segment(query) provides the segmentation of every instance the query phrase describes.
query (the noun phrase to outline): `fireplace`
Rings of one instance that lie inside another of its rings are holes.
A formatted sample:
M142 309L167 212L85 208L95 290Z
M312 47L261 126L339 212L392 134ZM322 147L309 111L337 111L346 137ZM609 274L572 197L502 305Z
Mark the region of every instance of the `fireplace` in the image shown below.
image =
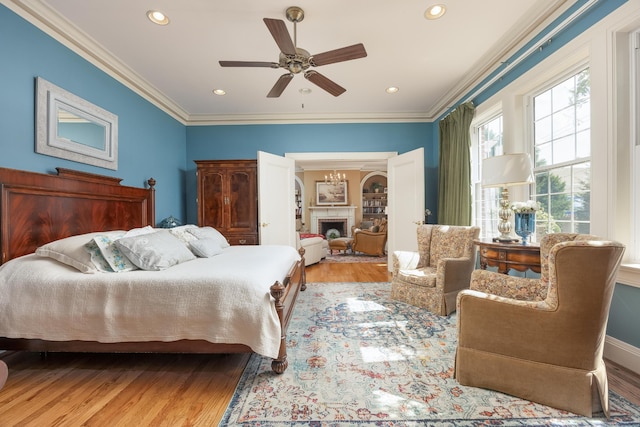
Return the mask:
M330 206L324 207L314 206L309 208L311 215L310 225L312 233L321 233L326 235L327 231L333 229L338 230L340 237L351 237L351 228L355 223L355 206Z
M348 235L347 230L347 218L337 218L335 219L318 219L318 230L320 230L320 233L324 235L329 239L328 231L331 230L340 234L336 237L345 237Z

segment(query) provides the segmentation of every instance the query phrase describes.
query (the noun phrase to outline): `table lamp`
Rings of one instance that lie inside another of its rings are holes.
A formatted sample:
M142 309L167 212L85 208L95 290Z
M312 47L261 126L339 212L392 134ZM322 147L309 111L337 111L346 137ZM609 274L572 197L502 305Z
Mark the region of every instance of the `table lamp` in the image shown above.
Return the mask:
M482 162L482 187L502 187L499 215L500 221L498 228L501 234L492 240L502 242L512 242L517 240L511 236L511 224L510 219L511 213L508 187L512 186L530 184L535 182L532 170L532 166L530 157L528 153L515 153L485 158Z

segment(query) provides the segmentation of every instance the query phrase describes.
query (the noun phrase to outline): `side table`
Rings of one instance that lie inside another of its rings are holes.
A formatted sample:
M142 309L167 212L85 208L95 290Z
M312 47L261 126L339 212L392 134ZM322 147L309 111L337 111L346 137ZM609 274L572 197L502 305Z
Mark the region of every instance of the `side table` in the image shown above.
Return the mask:
M512 269L523 272L529 269L540 274L540 247L538 243L529 243L523 246L520 242L512 243L507 243L495 242L491 239L478 239L473 242L479 247L480 267L485 270L488 266L497 267L500 273L507 274Z

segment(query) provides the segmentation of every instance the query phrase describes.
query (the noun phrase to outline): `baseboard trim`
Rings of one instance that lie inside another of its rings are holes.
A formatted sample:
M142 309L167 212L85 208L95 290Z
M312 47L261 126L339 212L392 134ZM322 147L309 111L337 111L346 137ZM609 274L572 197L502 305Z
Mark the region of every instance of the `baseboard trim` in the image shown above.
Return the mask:
M604 348L604 357L636 373L640 374L640 349L622 341L612 337L606 336Z

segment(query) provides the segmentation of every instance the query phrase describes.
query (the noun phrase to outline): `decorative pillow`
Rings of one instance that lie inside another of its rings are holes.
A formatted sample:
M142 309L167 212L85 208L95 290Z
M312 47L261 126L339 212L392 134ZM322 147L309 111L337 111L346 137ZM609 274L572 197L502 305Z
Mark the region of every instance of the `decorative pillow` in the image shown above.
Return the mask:
M187 231L192 234L199 239L215 239L219 240L221 248L225 248L230 246L228 241L224 235L214 228L209 226L200 227L188 229Z
M380 226L372 226L370 229L371 232L374 233L378 233L380 228Z
M127 258L114 242L127 235L124 233L118 236L106 235L99 235L94 238L93 241L100 250L100 252L110 267L112 272L122 272L135 270L139 268Z
M104 256L100 248L96 243L94 238L85 244L85 250L89 252L92 262L98 271L103 272L115 272L111 266ZM114 240L121 237L125 235L125 231L113 231L115 232L110 232L99 234L101 236L107 235Z
M85 244L89 242L97 235L104 234L100 232L94 232L69 237L51 242L36 249L35 253L40 256L52 258L59 262L66 264L84 273L88 273L93 274L99 271L91 260L91 254L85 249Z
M212 257L219 254L223 252L223 249L220 245L219 239L214 239L209 238L205 239L195 239L189 242L190 247L193 253L199 257L208 258Z
M187 245L192 241L197 240L196 236L188 232L188 230L194 228L198 227L195 225L184 225L168 229L169 232L180 240Z
M195 259L195 255L177 238L171 234L168 230L161 230L156 232L135 236L118 239L115 244L132 263L144 270L163 270L180 263Z
M156 231L154 228L149 225L141 228L135 228L128 231L126 233L123 237L131 237L146 234L152 233Z

